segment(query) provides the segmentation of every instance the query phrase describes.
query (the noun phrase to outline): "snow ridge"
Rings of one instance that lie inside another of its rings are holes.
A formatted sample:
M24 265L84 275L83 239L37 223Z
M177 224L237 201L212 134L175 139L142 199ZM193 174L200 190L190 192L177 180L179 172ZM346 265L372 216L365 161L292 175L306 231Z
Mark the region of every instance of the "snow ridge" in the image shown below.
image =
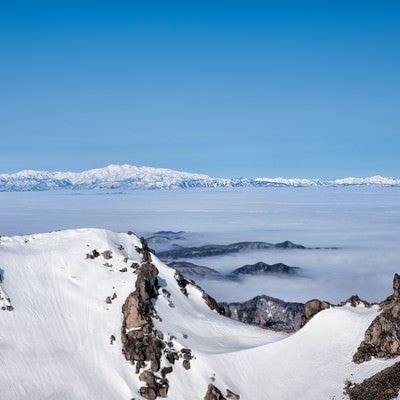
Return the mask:
M221 178L211 177L207 175L183 172L163 168L141 167L126 164L122 165L110 165L106 167L79 172L58 172L25 170L12 174L0 174L0 191L39 191L57 189L167 189L190 188L251 187L300 187L323 186L400 186L400 179L380 176L361 178L350 177L331 180L296 178L270 178L266 177L254 178Z

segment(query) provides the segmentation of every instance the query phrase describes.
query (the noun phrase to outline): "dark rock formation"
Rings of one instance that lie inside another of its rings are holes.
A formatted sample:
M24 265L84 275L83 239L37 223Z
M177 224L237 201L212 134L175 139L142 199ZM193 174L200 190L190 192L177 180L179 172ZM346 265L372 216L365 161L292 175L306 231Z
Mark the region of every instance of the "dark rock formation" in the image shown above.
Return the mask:
M220 315L225 315L225 311L214 298L207 294L201 287L197 285L194 281L185 279L178 271L176 271L174 276L181 291L185 296L188 296L187 285L191 285L195 287L202 292L202 297L205 301L205 302L211 310L213 310L217 311Z
M231 274L235 275L246 274L250 275L273 274L281 274L292 275L296 274L300 271L300 267L295 267L289 266L283 263L269 264L262 262L258 262L250 265L245 265L232 271Z
M338 304L340 305L337 306L343 306L347 304L349 304L353 307L355 307L362 304L366 307L368 307L368 308L372 306L372 303L370 303L362 299L357 295L352 295L351 297L344 301Z
M123 322L121 331L121 335L123 347L123 352L127 360L136 363L136 371L139 372L144 365L145 361L150 361L150 367L152 371L158 371L160 367L160 360L162 353L162 349L166 346L162 340L162 333L153 330L152 316L156 314L151 300L157 297L158 293L158 282L157 278L158 272L157 268L150 262L146 261L137 270L137 277L135 285L135 291L128 296L122 308L123 316ZM152 261L146 245L141 251L143 259Z
M226 400L219 389L212 384L209 384L207 390L207 391L204 397L204 400Z
M316 299L314 299L309 301L304 304L304 313L302 317L301 326L303 326L315 315L321 311L327 309L331 307L331 304L325 301L323 301Z
M202 297L205 301L205 302L211 310L214 310L218 312L219 314L224 315L225 315L225 308L221 305L212 297L207 293L201 289L202 291Z
M112 251L110 250L106 250L100 254L104 257L103 258L107 260L112 258L113 257L112 255Z
M100 256L100 253L95 249L91 252L93 253L87 253L86 255L86 259L94 259Z
M345 392L347 393L351 400L391 400L397 398L400 390L400 361L392 366L381 371L371 377L366 379L361 384L353 384L349 383L345 388Z
M226 389L226 399L229 400L240 400L240 396L237 394L236 394L230 390L228 389Z
M225 245L206 245L198 247L184 247L175 245L173 249L157 253L162 260L185 258L196 258L214 256L253 250L287 249L307 249L304 246L295 244L286 240L285 242L275 244L263 242L241 242Z
M188 295L186 287L189 283L189 281L184 278L177 270L174 275L174 277L182 293L186 296Z
M263 295L244 302L224 303L219 304L225 311L225 315L230 318L246 323L279 330L295 331L301 327L302 317L304 314L304 304L300 303L292 303L264 295Z
M380 314L374 319L366 331L364 338L353 357L353 361L357 363L361 363L369 360L373 357L386 358L391 358L400 355L400 276L396 273L393 280L393 287L394 293L380 304L381 310Z

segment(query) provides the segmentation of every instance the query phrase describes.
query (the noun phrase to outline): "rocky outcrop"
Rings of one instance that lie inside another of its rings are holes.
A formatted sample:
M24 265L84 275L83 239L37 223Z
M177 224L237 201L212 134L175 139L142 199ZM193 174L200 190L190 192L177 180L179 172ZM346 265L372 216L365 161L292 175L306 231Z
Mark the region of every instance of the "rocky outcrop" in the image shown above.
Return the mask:
M14 309L11 303L11 301L9 297L2 287L1 284L4 280L5 273L3 269L0 268L0 310L5 311L13 311Z
M186 296L188 296L187 285L191 285L197 288L202 293L202 297L209 308L216 311L221 315L225 315L225 310L214 298L209 295L199 286L192 280L185 279L177 270L174 275L176 281L182 293Z
M322 311L331 307L331 305L329 302L323 301L316 299L314 299L309 301L304 304L304 313L302 317L301 324L301 326L303 326L314 316L321 311Z
M400 276L396 273L393 280L393 294L380 304L381 310L379 314L372 322L366 331L364 338L353 357L353 361L357 363L361 363L369 360L373 357L386 358L391 358L400 355Z
M140 374L139 379L147 384L138 391L146 399L152 400L158 397L166 397L168 390L168 381L165 377L161 378L156 377L153 373L160 370L162 353L165 346L163 333L154 329L153 326L152 318L157 316L152 302L158 295L158 270L151 262L151 254L145 244L140 251L144 262L136 269L137 277L135 285L135 291L128 296L122 308L123 318L121 333L123 352L126 359L136 365L136 372L139 373L141 369L145 367L145 362L150 362L150 371L145 371Z
M372 306L373 304L368 302L368 301L362 299L357 295L352 295L351 297L344 301L338 304L338 306L343 306L348 304L352 306L353 307L355 307L359 305L363 305L368 308Z
M265 327L278 330L294 331L300 328L304 311L304 304L300 303L292 303L264 295L263 295L244 302L224 303L219 304L224 310L227 317L249 324Z
M204 395L204 400L240 400L240 396L228 389L226 389L226 397L224 397L222 393L217 387L212 384L209 384L207 390L205 397Z
M204 398L204 400L226 400L219 389L212 384L209 384L205 395Z
M349 396L350 400L391 400L397 398L400 390L400 361L392 366L381 371L359 384L348 383L345 389L346 394Z

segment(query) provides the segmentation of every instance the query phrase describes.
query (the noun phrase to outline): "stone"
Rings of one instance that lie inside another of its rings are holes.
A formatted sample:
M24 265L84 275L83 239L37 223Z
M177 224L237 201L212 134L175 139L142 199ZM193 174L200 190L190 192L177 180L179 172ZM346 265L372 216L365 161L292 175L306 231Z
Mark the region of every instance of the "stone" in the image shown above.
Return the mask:
M124 268L119 269L119 272L127 272L127 268L126 267L122 267Z
M167 374L172 373L173 369L174 368L170 366L168 367L163 367L161 370L161 376L164 378Z
M108 295L105 301L107 304L111 304L112 302L110 295L109 297Z
M330 308L330 303L316 299L314 299L305 303L304 308L304 314L302 318L301 326L303 326L314 316L321 311Z
M367 329L364 335L364 339L359 346L356 352L353 356L353 361L357 363L361 363L369 360L373 357L384 358L392 358L400 355L400 276L395 273L393 281L393 294L380 304L381 308L380 314L375 318Z
M240 400L240 396L237 394L236 394L230 390L228 389L226 389L226 399L229 400Z
M142 372L141 372L139 376L139 380L146 383L147 385L151 387L155 387L156 385L156 379L153 373L153 372L146 370Z
M204 397L204 400L226 400L219 389L212 384L209 384L207 390L207 391Z
M149 400L155 400L157 397L157 393L155 389L150 387L142 387L139 389L139 393L144 399Z
M111 250L107 250L103 252L100 254L104 257L103 258L107 260L112 258L112 252Z

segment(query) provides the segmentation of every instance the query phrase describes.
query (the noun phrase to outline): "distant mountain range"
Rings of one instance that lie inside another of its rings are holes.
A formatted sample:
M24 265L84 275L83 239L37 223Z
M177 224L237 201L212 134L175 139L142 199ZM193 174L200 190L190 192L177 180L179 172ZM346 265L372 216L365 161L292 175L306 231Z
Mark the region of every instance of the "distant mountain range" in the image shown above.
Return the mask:
M244 177L238 178L217 178L206 175L182 172L162 168L140 167L129 165L110 165L104 168L95 169L79 172L55 172L26 170L11 174L0 174L0 191L41 191L55 189L163 189L196 188L248 187L299 187L322 186L400 186L400 179L378 176L359 178L351 177L331 180L296 178L248 178Z

